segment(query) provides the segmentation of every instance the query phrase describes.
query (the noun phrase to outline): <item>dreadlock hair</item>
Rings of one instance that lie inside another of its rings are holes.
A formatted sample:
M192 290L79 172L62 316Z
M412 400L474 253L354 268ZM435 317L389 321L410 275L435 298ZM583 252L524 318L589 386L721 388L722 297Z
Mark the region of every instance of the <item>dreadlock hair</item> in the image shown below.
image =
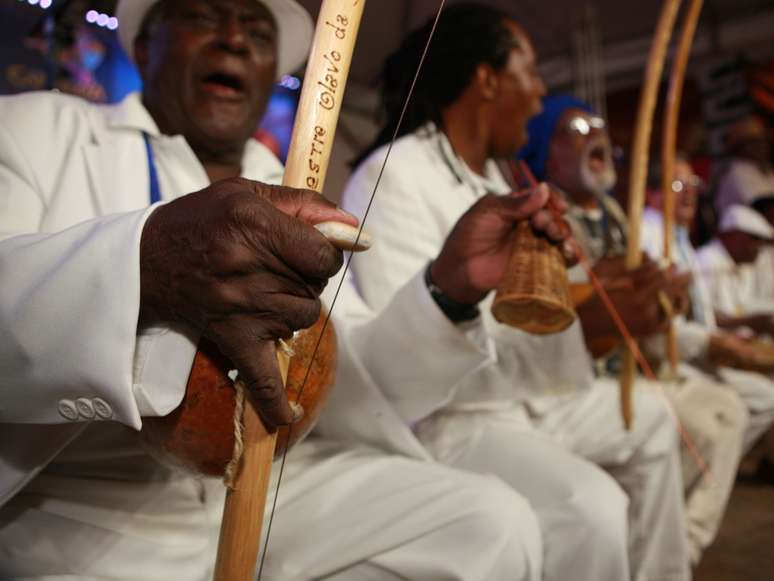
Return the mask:
M507 63L510 51L517 46L512 33L505 23L506 13L491 7L474 3L461 3L449 7L442 14L439 20L404 118L399 130L398 137L408 134L430 121L442 128L442 110L458 99L472 79L478 66L485 63L497 70L503 69ZM409 92L414 74L418 67L433 26L432 17L420 28L409 34L398 49L387 58L380 76L381 106L384 124L376 138L352 164L354 168L376 149L391 141Z

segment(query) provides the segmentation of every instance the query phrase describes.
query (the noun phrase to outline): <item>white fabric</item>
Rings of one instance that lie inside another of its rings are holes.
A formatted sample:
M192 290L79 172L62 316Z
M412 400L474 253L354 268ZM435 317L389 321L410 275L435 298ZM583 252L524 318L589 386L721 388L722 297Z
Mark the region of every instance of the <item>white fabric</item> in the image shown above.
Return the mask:
M681 364L678 371L680 377L688 375L687 379L661 383L662 393L671 403L682 431L681 462L686 492L686 517L692 564L698 563L703 552L714 539L723 516L741 455L743 435L747 426L747 412L738 395L686 364ZM690 361L705 356L711 333L703 326L680 317L675 320L680 353L683 360ZM660 215L651 209L644 211L641 242L655 260L660 260L663 249L663 228ZM695 260L686 236L680 233L673 248L675 263L684 269ZM641 343L644 349L663 361L666 357L664 335L649 338ZM707 289L693 288L692 294L700 305ZM620 207L611 199L606 199L607 210L620 214ZM712 475L699 479L700 469L712 471ZM590 236L584 231L584 236L578 238L585 246ZM570 221L576 223L575 215L571 210ZM697 313L703 317L703 311L697 308ZM576 229L582 228L581 224L574 224ZM600 230L598 236L606 235Z
M769 297L759 295L757 291L756 278L756 270L754 264L736 264L719 239L715 239L698 250L697 255L701 274L709 291L715 312L724 314L731 317L764 312L770 313L774 312L774 300Z
M171 473L147 455L136 435L141 416L167 414L182 398L197 338L185 329L149 328L136 337L139 290L138 245L149 199L147 162L141 131L150 134L162 192L166 200L208 185L206 173L183 138L162 136L135 94L117 106L99 107L53 93L0 99L0 231L5 238L0 244L0 324L0 538L0 578L98 578L199 580L207 578L223 496L222 486ZM272 557L278 581L315 575L359 579L360 572L379 570L388 578L511 579L538 581L541 568L540 538L532 511L519 496L494 479L467 475L429 462L430 457L384 399L377 384L414 370L417 391L432 374L441 385L452 384L491 358L486 339L474 327L464 333L427 308L431 298L418 280L376 319L347 285L340 301L347 315L337 327L343 351L335 422L349 420L356 435L361 428L382 450L352 443L338 448L314 440L288 461L287 496L281 489L274 542L285 550ZM243 176L277 183L283 168L264 147L250 141L243 160ZM368 375L358 357L365 346L404 364L375 368L375 376ZM436 341L445 346L453 363L429 367L427 354ZM77 415L86 400L86 410L111 410L113 422L86 421ZM403 330L412 326L420 348L405 349ZM383 448L398 450L404 457L388 457ZM77 413L71 421L61 415L72 408ZM363 526L373 527L370 537L363 534ZM295 550L298 538L307 550Z
M671 261L681 269L690 271L693 276L691 292L692 306L694 318L701 323L712 332L717 328L711 296L705 280L701 272L701 268L695 251L687 237L687 233L684 229L677 227L672 247ZM663 217L661 212L652 208L645 208L643 214L641 238L643 249L654 261L660 261L663 256L664 238ZM685 350L693 352L696 347L692 344L681 344L681 353Z
M151 328L136 332L139 307L139 238L149 206L147 161L140 130L150 134L156 155L160 184L168 199L207 186L207 176L183 138L162 136L135 94L117 106L95 107L79 100L53 94L35 93L0 100L3 123L0 135L0 233L5 239L0 246L0 277L4 282L0 302L0 354L4 382L0 397L0 462L3 468L0 483L0 504L21 486L86 425L84 417L74 417L75 423L61 415L62 404L83 398L105 401L112 419L139 430L141 415L161 415L173 410L181 400L198 338L189 329ZM246 176L276 182L281 178L281 165L263 146L251 141L245 153ZM50 424L46 439L39 438L36 424Z
M756 284L755 291L756 295L770 299L774 298L774 245L766 245L761 249L754 266L756 275Z
M715 200L717 210L721 215L727 207L736 204L749 205L758 198L774 195L774 172L770 170L764 172L756 163L743 159L735 159L730 162L726 171L718 182Z
M688 378L686 384L679 386L672 398L682 423L711 469L713 477L704 479L690 492L688 501L689 533L694 541L706 547L716 534L733 480L740 454L749 450L774 422L774 382L760 374L725 368L717 369L713 378L686 364L681 364L679 374ZM707 347L710 336L717 331L714 316L714 307L699 260L685 237L678 234L673 249L673 261L678 267L690 271L693 276L692 297L695 311L708 323L703 324L679 318L675 320L680 355L683 361L699 360L706 365ZM662 213L648 207L644 212L642 237L643 247L654 260L660 260L663 255L663 239L664 233ZM683 473L687 486L694 488L696 463L693 458L685 457L683 467L695 471ZM743 415L738 410L739 404L727 394L719 393L718 387L734 390L744 404ZM733 264L722 260L722 268ZM730 259L722 248L721 257Z
M488 581L498 579L540 581L542 549L538 524L527 502L494 476L468 474L430 462L421 462L363 447L356 448L309 439L291 451L287 468L287 481L280 490L278 515L275 520L263 579L280 581L299 581L311 579L346 581L409 579L413 580Z
M626 503L609 479L580 457L606 463L630 496L631 575L639 581L689 579L676 435L664 402L647 394L638 394L638 426L630 436L619 426L616 389L593 385L591 362L584 347L578 324L556 337L536 338L497 325L485 304L482 309L485 326L497 345L497 363L463 379L452 391L450 402L417 425L419 437L439 460L468 469L498 475L532 502L540 520L546 549L545 579L624 579L627 557L619 539ZM428 126L396 142L366 225L376 239L370 261L356 255L353 262L357 286L369 306L377 309L388 303L398 288L435 257L456 220L485 192L505 193L509 188L491 162L484 177L474 175L455 155L444 136ZM385 148L376 151L354 174L343 196L343 207L361 217L385 153ZM599 404L609 412L604 430L594 420L566 422L569 409L593 409ZM590 543L599 547L592 556L572 533L567 520L578 520ZM516 434L528 417L537 426L532 435ZM578 493L591 500L591 506L580 508L570 500ZM608 494L617 500L600 504L599 499ZM564 545L571 536L576 544L565 552ZM566 482L552 482L559 474L568 474ZM543 443L530 446L536 436ZM404 419L418 417L404 412ZM608 539L618 536L617 544Z
M692 564L697 565L704 550L714 541L723 518L734 483L742 454L746 451L745 442L749 440L751 435L757 439L762 433L750 420L746 402L732 389L730 384L720 383L693 367L680 363L678 373L682 379L665 387L664 393L670 400L687 438L681 447L683 479L686 491L686 513L690 543ZM769 413L766 418L769 426L773 417Z

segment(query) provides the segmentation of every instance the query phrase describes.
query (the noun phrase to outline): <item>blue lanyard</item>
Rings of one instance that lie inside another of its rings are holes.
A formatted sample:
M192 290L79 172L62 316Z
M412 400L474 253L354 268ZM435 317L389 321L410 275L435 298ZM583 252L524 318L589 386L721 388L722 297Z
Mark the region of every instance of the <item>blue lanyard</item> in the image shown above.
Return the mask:
M149 175L150 203L153 204L162 200L161 193L158 179L158 175L153 153L149 137L147 133L143 132L143 137L145 142L148 165Z

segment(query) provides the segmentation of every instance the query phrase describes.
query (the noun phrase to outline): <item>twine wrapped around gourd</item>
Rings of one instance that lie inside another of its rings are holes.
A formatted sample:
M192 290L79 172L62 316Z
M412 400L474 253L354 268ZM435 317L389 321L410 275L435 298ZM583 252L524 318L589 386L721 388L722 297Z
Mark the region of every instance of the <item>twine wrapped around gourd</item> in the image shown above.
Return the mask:
M234 367L212 342L202 340L195 358L184 399L180 406L166 417L144 418L141 435L155 456L166 463L197 474L222 477L227 474L227 466L237 455L240 431L235 423L241 421L241 413L235 413L239 399L234 380L228 375ZM288 343L292 353L289 363L286 390L289 401L298 403L303 407L304 415L289 431L287 427L280 428L274 457L281 457L287 448L306 436L314 425L324 405L335 378L337 354L336 336L331 320L325 325L325 311L315 325L297 333Z

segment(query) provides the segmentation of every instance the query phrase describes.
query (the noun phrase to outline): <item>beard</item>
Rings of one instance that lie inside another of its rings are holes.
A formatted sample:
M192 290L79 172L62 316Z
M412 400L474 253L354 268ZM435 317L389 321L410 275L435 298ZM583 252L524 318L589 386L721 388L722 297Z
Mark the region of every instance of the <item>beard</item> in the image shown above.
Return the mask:
M580 173L581 183L587 192L599 197L606 195L615 185L617 178L617 174L613 163L612 148L608 139L603 137L590 140L585 146L581 156Z

